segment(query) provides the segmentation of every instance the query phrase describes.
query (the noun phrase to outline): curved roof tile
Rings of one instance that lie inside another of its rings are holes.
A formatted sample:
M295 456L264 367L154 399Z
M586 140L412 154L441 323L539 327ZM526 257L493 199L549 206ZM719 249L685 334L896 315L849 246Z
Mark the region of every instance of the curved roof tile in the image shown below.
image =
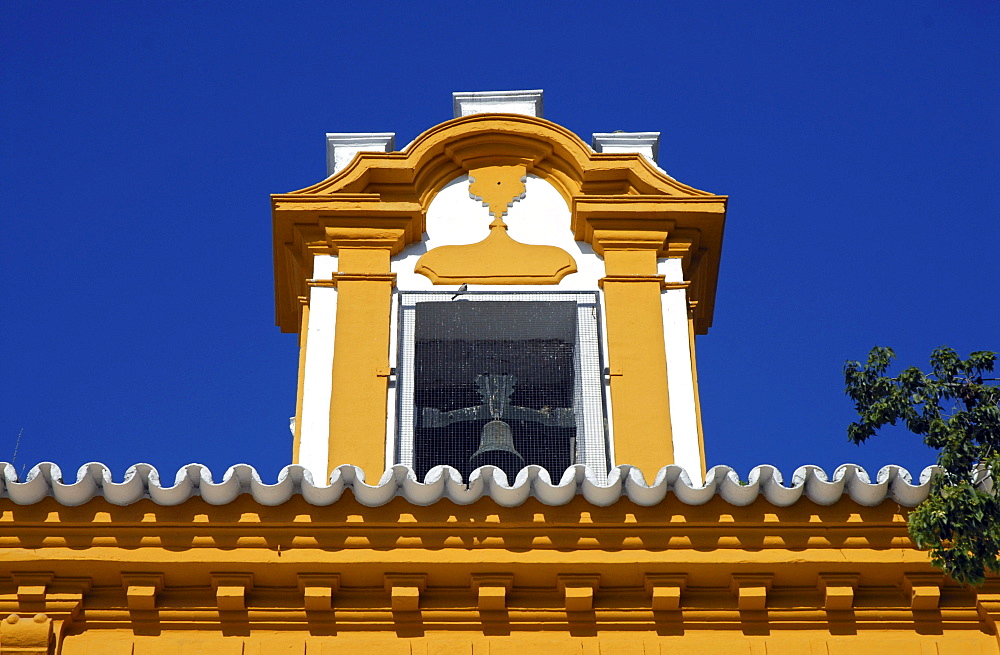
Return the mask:
M804 496L819 505L831 505L846 495L861 505L873 506L889 499L911 508L926 499L936 467L924 468L916 485L907 469L892 465L881 468L873 480L862 467L851 464L840 465L829 478L819 466L797 467L787 487L779 470L767 464L751 469L746 483L729 466L715 466L708 471L704 485L693 484L685 470L672 464L659 470L652 484L647 484L639 470L626 464L611 470L606 484L598 484L582 464L568 468L557 484L553 484L546 470L534 465L522 469L511 486L502 470L488 465L475 470L466 484L457 470L444 466L433 467L421 483L412 469L398 464L387 470L375 486L366 483L362 469L346 464L332 472L327 484L317 484L309 470L294 464L280 470L276 484L265 484L252 466L243 463L230 467L216 483L209 468L200 464L188 464L177 471L172 484L163 485L156 467L140 463L129 468L121 482L114 482L111 471L101 463L88 463L78 469L75 481L65 481L60 467L47 461L33 467L22 482L12 464L0 461L0 496L23 506L51 497L64 506L77 506L99 496L116 505L127 505L146 498L163 506L177 505L196 495L213 505L225 505L247 492L261 505L280 505L298 493L309 503L323 507L336 502L348 488L364 506L381 506L400 496L415 505L429 505L446 498L458 504L470 504L486 496L505 507L519 506L531 496L550 507L567 504L579 494L596 506L608 506L624 497L641 506L653 506L663 501L671 490L682 503L700 506L716 496L735 506L750 505L761 495L777 507L791 506Z

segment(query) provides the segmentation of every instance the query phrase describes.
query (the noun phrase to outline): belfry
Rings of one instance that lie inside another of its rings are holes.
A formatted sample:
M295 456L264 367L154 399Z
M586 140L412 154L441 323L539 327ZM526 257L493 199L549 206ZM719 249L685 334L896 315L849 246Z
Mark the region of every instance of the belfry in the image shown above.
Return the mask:
M341 464L358 465L370 478L397 464L414 467L420 479L435 465L452 465L468 477L467 454L474 452L485 415L455 428L422 420L429 410L451 411L479 400L476 389L480 376L509 376L511 403L554 418L510 423L515 448L557 481L570 466L583 465L601 482L618 463L636 465L649 480L665 465L678 464L700 481L706 473L693 338L711 325L727 199L679 183L656 165L658 133L594 134L592 148L574 134L541 118L541 91L455 95L455 119L426 131L402 152L379 152L395 141L383 135L329 135L331 178L301 191L273 196L277 320L282 329L301 334L300 388L295 425L295 461L324 476ZM349 160L340 150L358 150Z
M130 467L119 482L103 464L86 464L72 479L51 463L39 463L22 478L11 464L0 462L0 654L124 655L215 654L567 655L696 653L700 655L856 655L892 652L980 655L999 653L1000 579L972 589L945 578L908 536L906 515L929 495L931 468L916 479L895 465L871 474L852 464L827 472L803 465L786 480L773 466L756 466L743 480L729 466L706 466L694 341L712 325L727 198L684 185L665 172L658 157L659 132L597 133L587 141L543 117L541 91L454 93L454 116L397 150L393 133L327 134L328 177L299 191L272 196L276 320L282 331L299 335L298 391L292 424L291 461L272 484L244 463L220 473L194 463L169 476L144 463Z

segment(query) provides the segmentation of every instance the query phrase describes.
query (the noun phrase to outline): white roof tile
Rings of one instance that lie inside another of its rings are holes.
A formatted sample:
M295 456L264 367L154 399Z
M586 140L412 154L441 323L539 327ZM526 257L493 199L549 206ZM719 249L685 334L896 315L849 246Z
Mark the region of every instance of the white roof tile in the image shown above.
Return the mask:
M752 469L745 484L731 467L717 465L708 471L704 485L694 485L685 470L673 465L662 468L649 486L636 468L624 464L611 471L606 484L598 484L583 465L570 466L556 485L542 467L528 466L520 472L511 486L502 470L487 465L473 472L467 485L455 469L442 466L431 469L421 484L412 469L398 464L385 472L376 485L366 484L362 470L345 464L333 471L327 484L317 484L309 470L295 464L282 469L275 484L265 484L252 466L243 463L230 467L216 483L210 470L201 464L190 464L177 471L172 485L162 486L158 469L145 463L129 467L122 482L114 482L110 470L101 463L88 463L78 469L75 481L64 481L60 467L47 461L32 468L22 482L11 464L0 461L0 496L21 505L34 504L49 496L65 506L78 506L100 495L115 505L126 505L147 498L160 505L177 505L196 495L213 505L225 505L247 492L261 505L280 505L299 493L310 504L323 506L335 503L348 488L364 506L381 506L399 496L416 505L429 505L446 498L458 504L470 504L486 496L505 507L517 506L532 497L549 506L567 505L578 494L596 506L608 506L624 497L641 506L653 506L663 501L671 490L682 503L700 506L718 495L731 505L749 505L762 495L774 506L791 506L804 496L820 505L832 505L846 495L861 505L873 506L889 499L911 508L926 499L936 467L926 467L915 485L909 472L898 466L881 467L873 481L862 467L848 463L837 468L831 477L817 466L802 466L794 471L788 487L777 468L766 464Z

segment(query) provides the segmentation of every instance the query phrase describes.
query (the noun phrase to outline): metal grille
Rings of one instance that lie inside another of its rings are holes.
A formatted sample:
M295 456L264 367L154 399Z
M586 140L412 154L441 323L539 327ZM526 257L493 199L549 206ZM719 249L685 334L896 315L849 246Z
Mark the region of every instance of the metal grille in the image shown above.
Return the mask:
M451 292L400 292L398 387L397 462L413 467L421 480L434 465L449 464L467 477L477 467L490 463L504 469L510 479L526 464L542 465L556 481L571 463L585 463L603 480L608 468L597 297L596 293L465 293L454 298Z

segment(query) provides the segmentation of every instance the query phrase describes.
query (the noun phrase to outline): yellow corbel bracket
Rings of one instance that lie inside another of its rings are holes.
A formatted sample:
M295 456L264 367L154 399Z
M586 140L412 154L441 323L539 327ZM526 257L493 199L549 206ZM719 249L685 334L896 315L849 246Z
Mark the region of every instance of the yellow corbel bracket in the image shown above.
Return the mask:
M335 574L304 573L298 575L298 585L304 599L304 606L307 611L328 611L332 609L332 601L340 586L340 576Z
M558 576L558 586L564 595L566 612L590 611L593 607L594 592L600 587L600 574L566 574Z
M51 572L19 572L12 575L13 581L17 589L17 597L19 605L32 602L44 602L46 595L46 589L52 582L55 575Z
M217 607L219 611L241 611L246 609L246 600L247 590L253 587L253 575L249 573L212 573L212 585L215 591Z
M997 638L998 644L1000 644L1000 580L988 580L976 591L976 604L977 610L980 616L987 625L989 629Z
M472 574L472 587L477 592L479 610L498 611L506 609L506 595L513 585L513 574Z
M647 594L651 596L652 610L657 611L675 611L680 609L681 596L686 584L686 575L645 575L645 586Z
M819 574L818 585L824 596L824 606L826 610L852 610L855 595L855 591L858 585L859 576L851 574Z
M122 572L121 577L123 586L126 592L127 603L129 610L156 610L156 597L162 591L164 583L163 574Z
M392 611L419 611L420 595L426 586L426 574L385 574L385 586L390 595Z
M738 599L738 610L766 610L767 594L771 587L773 576L769 574L758 574L740 575L732 575L731 589Z
M911 609L916 610L934 610L938 608L940 599L941 587L943 580L943 575L934 573L905 573L903 582L904 590L910 601Z

